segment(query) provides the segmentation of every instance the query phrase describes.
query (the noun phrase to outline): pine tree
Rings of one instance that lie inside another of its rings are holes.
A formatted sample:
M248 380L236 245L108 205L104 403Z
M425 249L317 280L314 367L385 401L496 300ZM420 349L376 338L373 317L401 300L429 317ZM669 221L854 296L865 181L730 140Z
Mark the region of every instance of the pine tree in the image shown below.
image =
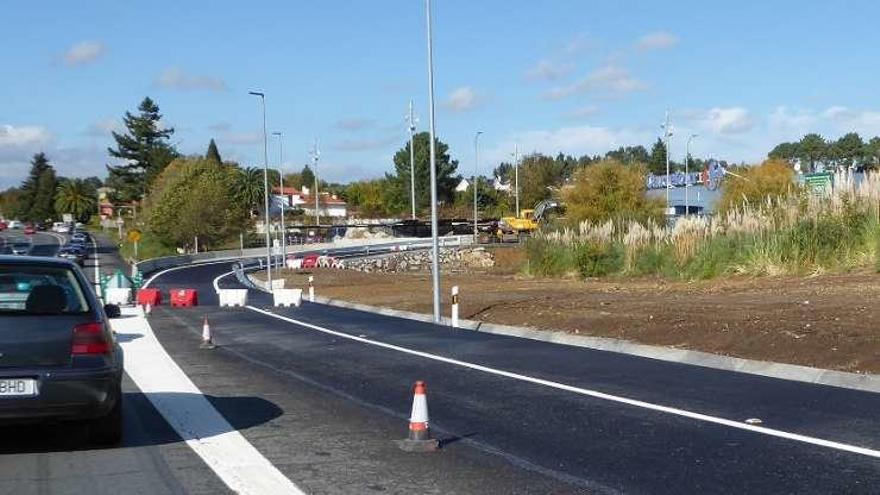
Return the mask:
M117 166L108 166L110 185L116 189L121 200L128 201L137 199L146 194L153 180L178 154L175 148L167 141L174 132L173 128L161 128L159 107L147 96L138 107L139 114L133 115L127 111L123 120L126 127L126 133L112 132L113 137L116 142L116 148L107 148L110 156L127 162Z
M303 169L300 175L303 187L313 188L315 176L309 165L306 164Z
M650 158L649 169L653 174L660 175L666 175L666 156L667 152L665 144L659 137L652 147Z
M217 164L222 164L223 162L213 137L210 141L206 154L206 159Z
M41 152L34 155L31 162L31 169L27 178L21 186L21 202L19 210L23 219L27 221L44 221L54 215L54 208L53 208L55 189L57 185L57 178L54 170L45 154Z

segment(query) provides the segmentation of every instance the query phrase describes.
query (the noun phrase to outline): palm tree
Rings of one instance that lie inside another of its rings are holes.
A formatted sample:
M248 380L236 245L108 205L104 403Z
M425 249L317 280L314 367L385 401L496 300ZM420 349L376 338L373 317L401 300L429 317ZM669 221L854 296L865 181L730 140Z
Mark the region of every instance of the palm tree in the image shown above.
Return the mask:
M79 220L84 220L95 210L97 201L97 191L84 180L76 178L63 181L57 188L55 202L55 208L58 213L69 213Z
M249 167L241 170L239 175L236 194L239 201L251 212L258 209L264 198L263 170L253 167Z

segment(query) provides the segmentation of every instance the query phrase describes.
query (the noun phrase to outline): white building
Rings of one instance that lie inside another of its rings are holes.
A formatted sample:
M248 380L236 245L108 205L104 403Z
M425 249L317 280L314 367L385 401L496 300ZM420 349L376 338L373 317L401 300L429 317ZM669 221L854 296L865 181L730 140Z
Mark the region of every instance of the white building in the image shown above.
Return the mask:
M299 208L303 210L307 216L315 214L315 198L311 195L309 187L302 187L301 191L291 187L286 187L282 190L276 186L273 190L273 204L282 204L287 208ZM345 218L347 215L347 203L335 195L324 192L319 194L318 202L319 210L319 215L323 217L340 218Z

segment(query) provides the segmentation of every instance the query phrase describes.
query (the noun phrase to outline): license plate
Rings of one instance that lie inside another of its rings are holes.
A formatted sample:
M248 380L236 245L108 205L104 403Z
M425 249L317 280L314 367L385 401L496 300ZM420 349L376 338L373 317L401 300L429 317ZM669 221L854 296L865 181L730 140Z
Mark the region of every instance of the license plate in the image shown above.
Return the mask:
M0 397L17 397L36 396L38 392L37 391L36 380L28 378L7 378L5 379L0 379Z

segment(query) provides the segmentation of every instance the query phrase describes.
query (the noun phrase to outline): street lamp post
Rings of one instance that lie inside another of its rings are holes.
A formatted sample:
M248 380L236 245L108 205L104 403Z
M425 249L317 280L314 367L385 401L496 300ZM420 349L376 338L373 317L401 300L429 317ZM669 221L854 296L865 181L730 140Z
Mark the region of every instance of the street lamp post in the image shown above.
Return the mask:
M318 139L315 137L312 153L314 183L315 210L316 238L318 233L317 230L320 224L319 198L318 191L318 178L317 169L320 152L318 146Z
M518 182L519 174L519 160L518 143L515 143L514 158L515 180L515 213L517 218L521 217L520 216L520 197L519 180Z
M411 218L416 220L415 184L415 180L414 173L415 175L414 162L414 136L416 128L415 124L416 120L413 114L413 101L410 99L409 106L409 113L407 119L409 124L410 138L410 164L411 168L410 172L411 184Z
M472 184L473 190L474 221L473 231L474 229L474 243L477 243L478 239L478 194L477 179L479 160L479 148L478 146L479 138L482 134L482 131L478 131L475 135L474 140L475 162L475 166Z
M663 125L665 141L666 178L666 214L668 215L670 207L670 190L672 186L671 183L670 158L670 139L672 136L672 130L670 126L669 112L667 109L666 113L665 124Z
M287 252L286 248L287 244L286 235L285 209L287 200L287 196L285 193L283 179L284 172L283 167L283 134L279 131L271 133L279 138L279 160L278 164L279 178L282 199L281 204L281 227L282 233L281 237L282 251L282 260L286 260L286 256Z
M272 283L272 274L271 267L272 263L271 244L269 205L268 166L268 149L266 123L266 114L265 93L250 91L249 94L260 98L263 116L264 172L264 196L265 216L266 238L267 264L267 277L269 290L271 291Z
M691 140L699 136L696 134L691 134L688 138L686 142L685 170L685 216L689 215L689 190L690 186L689 173L689 164L690 152L689 152Z
M429 138L430 160L429 164L430 176L431 222L432 244L432 280L433 320L436 324L441 322L440 309L440 289L438 223L437 192L435 129L433 62L432 31L431 0L426 0L427 50L427 63L429 106Z

